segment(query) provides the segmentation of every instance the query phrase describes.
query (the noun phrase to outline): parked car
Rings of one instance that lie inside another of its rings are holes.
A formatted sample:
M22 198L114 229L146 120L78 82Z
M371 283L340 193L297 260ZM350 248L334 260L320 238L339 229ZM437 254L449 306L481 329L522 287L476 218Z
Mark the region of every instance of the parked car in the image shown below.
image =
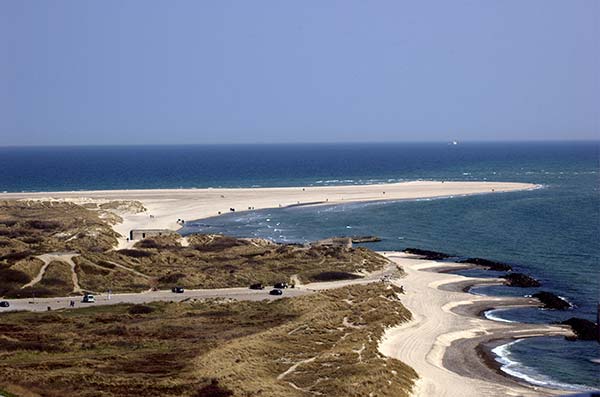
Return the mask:
M184 289L183 287L175 286L177 287L173 287L172 290L173 293L184 293Z
M269 292L270 295L282 295L283 293L284 292L280 289L274 289Z
M89 294L85 294L82 299L82 303L95 303L95 299L94 295Z
M0 307L10 307L10 303L7 301L0 301Z
M251 284L249 288L255 290L261 290L265 288L261 283L254 283L256 284Z
M279 283L275 283L273 287L279 289L288 288L288 284L284 282L277 282Z

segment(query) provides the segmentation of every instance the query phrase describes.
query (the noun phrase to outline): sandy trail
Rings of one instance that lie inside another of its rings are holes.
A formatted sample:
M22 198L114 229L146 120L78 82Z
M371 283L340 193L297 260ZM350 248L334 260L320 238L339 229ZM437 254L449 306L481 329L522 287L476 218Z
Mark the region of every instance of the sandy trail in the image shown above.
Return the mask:
M428 271L436 267L448 267L448 263L439 263L418 259L403 253L388 252L383 254L405 269L406 277L393 282L404 287L406 294L401 296L402 303L413 313L413 320L387 331L380 345L380 349L383 354L396 358L413 367L421 377L414 391L414 396L457 396L461 397L496 396L544 396L560 394L565 392L537 388L519 383L503 376L483 364L473 346L469 346L468 351L455 352L454 345L464 340L522 337L538 335L570 335L570 330L560 326L494 322L473 315L469 316L460 313L461 307L480 302L491 305L508 299L472 295L464 292L459 287L454 291L447 287L452 283L462 284L468 278L458 275ZM515 302L522 303L523 298L516 298ZM481 280L471 279L475 283ZM461 369L468 365L468 370Z
M76 264L72 260L72 258L80 254L74 253L49 253L47 254L43 254L35 257L45 262L37 275L28 283L22 286L21 289L35 285L41 281L47 269L51 262L56 261L64 262L70 266L71 270L71 276L73 287L73 293L78 293L83 291L79 285L78 278L75 268Z
M118 248L130 247L133 243L125 240L131 229L152 228L178 230L182 226L177 223L177 219L192 220L202 219L230 212L230 210L243 211L283 207L298 205L317 205L377 201L401 200L425 198L448 197L488 193L496 193L532 189L540 186L524 183L494 182L466 182L415 181L390 184L306 187L264 188L216 189L175 189L58 192L23 193L0 193L0 199L53 199L84 203L96 200L138 200L148 209L142 213L118 214L123 218L123 222L113 227L121 236Z

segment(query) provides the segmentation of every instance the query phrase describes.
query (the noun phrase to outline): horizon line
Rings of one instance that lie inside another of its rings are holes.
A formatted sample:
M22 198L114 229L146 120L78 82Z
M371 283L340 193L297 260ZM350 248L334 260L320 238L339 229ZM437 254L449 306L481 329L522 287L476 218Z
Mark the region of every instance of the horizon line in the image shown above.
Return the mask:
M30 144L0 145L0 148L32 148L87 147L130 147L185 146L250 146L267 145L278 146L309 145L349 145L372 144L450 144L456 141L459 144L475 144L479 143L494 144L517 143L587 143L593 142L600 143L600 138L596 139L576 139L541 139L519 140L438 140L424 141L402 140L376 141L348 141L344 142L334 141L329 141L317 142L313 141L285 142L249 142L229 143L221 142L199 143L100 143L78 144Z

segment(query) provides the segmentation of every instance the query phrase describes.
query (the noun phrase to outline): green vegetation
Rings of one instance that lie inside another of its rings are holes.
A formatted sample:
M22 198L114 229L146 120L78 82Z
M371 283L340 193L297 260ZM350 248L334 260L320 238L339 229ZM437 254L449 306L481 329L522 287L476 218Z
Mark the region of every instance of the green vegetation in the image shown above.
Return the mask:
M303 396L307 394L326 395L365 396L372 392L379 396L407 396L416 377L415 371L398 361L382 356L376 348L385 328L408 320L410 316L397 297L398 291L381 283L341 288L305 297L259 302L234 302L213 300L97 307L49 313L30 313L22 312L3 314L0 326L0 388L20 396L129 396L150 395L173 396Z

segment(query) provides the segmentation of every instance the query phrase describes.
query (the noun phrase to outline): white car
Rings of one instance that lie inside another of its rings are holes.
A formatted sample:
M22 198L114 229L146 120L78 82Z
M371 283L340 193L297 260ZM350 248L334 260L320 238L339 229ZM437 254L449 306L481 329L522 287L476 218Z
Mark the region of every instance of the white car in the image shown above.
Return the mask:
M95 303L95 299L94 295L88 294L87 294L83 296L82 302L85 303Z

